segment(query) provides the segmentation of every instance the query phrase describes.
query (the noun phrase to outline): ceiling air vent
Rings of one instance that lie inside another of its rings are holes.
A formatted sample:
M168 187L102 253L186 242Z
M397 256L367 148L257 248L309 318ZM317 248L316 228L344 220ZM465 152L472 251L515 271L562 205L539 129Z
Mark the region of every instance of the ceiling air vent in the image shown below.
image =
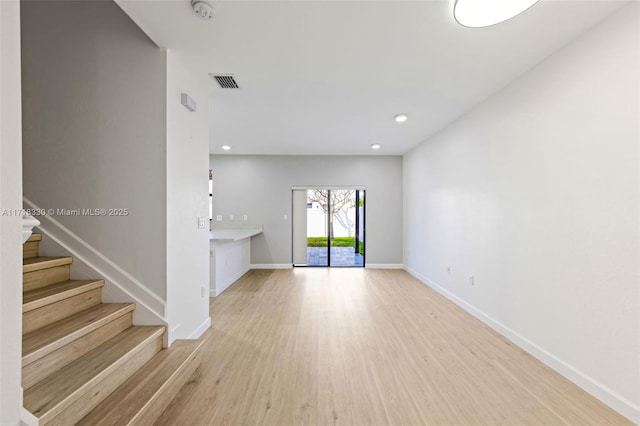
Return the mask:
M234 78L233 74L211 74L209 75L217 81L221 88L230 89L238 89L239 87L237 83Z

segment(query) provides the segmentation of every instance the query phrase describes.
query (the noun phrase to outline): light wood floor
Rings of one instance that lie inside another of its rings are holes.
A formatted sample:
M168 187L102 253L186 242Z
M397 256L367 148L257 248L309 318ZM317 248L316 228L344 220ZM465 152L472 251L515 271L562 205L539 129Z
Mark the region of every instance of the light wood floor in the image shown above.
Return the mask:
M351 269L298 269L293 270L251 271L211 303L212 327L207 333L202 365L159 420L158 425L456 425L479 424L531 425L601 425L632 424L403 271Z

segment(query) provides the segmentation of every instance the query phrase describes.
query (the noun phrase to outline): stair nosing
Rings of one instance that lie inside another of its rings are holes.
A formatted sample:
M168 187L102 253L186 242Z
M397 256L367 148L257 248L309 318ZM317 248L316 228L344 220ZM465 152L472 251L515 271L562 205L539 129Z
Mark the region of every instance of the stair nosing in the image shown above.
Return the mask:
M39 256L33 258L23 259L23 274L56 267L61 266L70 265L73 261L73 257L69 256L59 257L49 257ZM25 264L24 261L31 261L36 260Z
M74 282L78 283L78 287L72 287L50 295L44 296L29 302L23 302L23 313L29 312L36 309L61 301L66 299L104 286L104 279L96 279L94 280L69 280L58 283L52 284L48 286L25 292L23 296L35 292L41 292L42 290L65 284Z
M41 421L44 419L51 419L55 417L65 410L66 406L70 406L80 398L87 388L102 381L111 374L116 369L138 354L144 347L163 334L165 331L165 326L137 326L141 327L157 328L132 348L115 359L107 366L89 380L73 390L62 400L55 404L46 412L36 416ZM53 376L62 374L72 366L70 365L58 371ZM101 347L99 346L80 358L83 358L96 351ZM109 342L113 338L104 343Z
M124 303L120 304L100 304L61 320L34 331L39 332L48 327L54 328L61 323L76 317L87 314L87 312L98 309L104 305L119 305L120 308L110 313L63 336L58 339L39 347L28 353L23 353L22 360L22 367L28 365L65 345L70 343L96 330L111 321L121 316L131 312L135 309L135 303ZM25 335L28 336L32 332Z

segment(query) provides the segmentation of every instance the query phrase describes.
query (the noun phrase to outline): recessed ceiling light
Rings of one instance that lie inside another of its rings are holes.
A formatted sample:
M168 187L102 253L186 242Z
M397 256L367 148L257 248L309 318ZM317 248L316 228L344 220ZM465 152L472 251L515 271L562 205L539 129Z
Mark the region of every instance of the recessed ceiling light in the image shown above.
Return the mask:
M457 22L462 25L468 27L487 27L510 19L518 15L533 6L538 0L456 0L454 7L454 16Z
M401 123L407 121L408 117L407 114L401 113L403 114L397 114L394 116L394 120L399 123Z
M228 145L223 145L221 148L226 151L228 151L232 148Z
M380 148L381 146L382 145L375 143L377 144L372 144L371 147L372 149L376 150Z

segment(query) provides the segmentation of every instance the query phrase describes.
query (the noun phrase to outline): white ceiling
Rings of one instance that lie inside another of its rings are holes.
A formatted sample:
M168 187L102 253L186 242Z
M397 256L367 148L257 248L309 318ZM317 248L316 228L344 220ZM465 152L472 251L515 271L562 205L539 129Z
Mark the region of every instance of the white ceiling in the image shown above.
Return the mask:
M543 0L520 16L493 27L474 29L459 26L452 17L453 0L411 1L215 1L215 15L211 21L200 20L191 11L190 0L160 1L118 0L118 5L160 46L174 49L211 88L211 153L222 153L221 146L227 144L233 147L231 154L397 155L403 154L432 135L626 3L606 0L595 1ZM241 90L220 89L208 76L209 72L234 74ZM392 120L395 113L409 114L407 123L397 124ZM382 144L381 150L373 151L369 146L374 143Z

